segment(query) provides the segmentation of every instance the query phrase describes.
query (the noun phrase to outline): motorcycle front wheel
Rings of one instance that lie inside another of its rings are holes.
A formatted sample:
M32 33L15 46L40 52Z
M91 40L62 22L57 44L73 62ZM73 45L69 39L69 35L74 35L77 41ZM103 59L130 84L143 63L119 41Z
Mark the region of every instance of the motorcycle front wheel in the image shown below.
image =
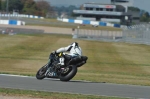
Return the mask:
M47 70L47 66L45 65L39 69L36 75L36 78L40 80L44 79L45 78L45 74Z

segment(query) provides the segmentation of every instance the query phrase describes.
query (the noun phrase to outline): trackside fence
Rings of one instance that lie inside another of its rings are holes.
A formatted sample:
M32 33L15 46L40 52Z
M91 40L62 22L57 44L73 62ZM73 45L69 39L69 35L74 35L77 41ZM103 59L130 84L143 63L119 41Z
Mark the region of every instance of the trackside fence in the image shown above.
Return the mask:
M85 39L92 40L108 41L109 42L125 42L139 44L146 44L150 45L150 24L139 24L141 25L136 25L128 27L124 27L123 26L122 31L113 31L99 30L95 30L79 29L80 28L76 29L75 30L73 33L73 38Z
M141 44L146 44L150 45L150 24L139 24L141 25L136 25L124 28L123 29L123 40L126 42L134 43Z

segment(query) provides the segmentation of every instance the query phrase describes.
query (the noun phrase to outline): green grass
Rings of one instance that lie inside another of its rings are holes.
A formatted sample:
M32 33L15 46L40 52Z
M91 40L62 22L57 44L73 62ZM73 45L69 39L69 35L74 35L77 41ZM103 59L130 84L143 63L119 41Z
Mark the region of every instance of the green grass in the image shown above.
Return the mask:
M50 99L129 99L127 98L111 97L98 96L88 95L74 94L60 93L54 92L56 93L50 92L35 91L29 90L31 91L27 90L11 89L6 89L2 88L1 90L0 88L0 95L6 96L7 93L7 96L11 97L11 96L15 97L14 96L18 97L34 98ZM23 98L19 98L21 99Z
M71 36L65 35L51 35L47 34L29 35L28 34L24 35L18 34L20 35L12 35L14 36L6 35L0 35L0 73L18 74L22 75L26 75L35 76L36 73L38 69L42 66L47 63L50 52L64 46L66 46L71 43L75 41L79 42L80 46L82 47L83 53L83 54L88 56L88 60L86 64L80 68L79 67L77 75L72 79L75 80L84 80L98 82L116 83L121 84L145 85L149 86L150 84L150 46L146 45L131 44L123 43L112 43L108 42L90 41L74 39L73 40Z

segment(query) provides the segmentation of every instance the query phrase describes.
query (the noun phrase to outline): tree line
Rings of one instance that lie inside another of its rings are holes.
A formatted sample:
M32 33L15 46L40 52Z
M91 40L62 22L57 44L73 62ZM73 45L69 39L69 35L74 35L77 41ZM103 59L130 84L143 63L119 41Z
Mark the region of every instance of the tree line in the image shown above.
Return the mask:
M43 16L45 17L48 12L52 12L51 13L53 12L53 8L52 8L50 3L46 1L43 0L39 1L29 0L8 0L10 2L6 2L8 1L6 0L0 0L0 9L1 13L11 13L14 11L17 11L21 14L25 14L34 15ZM8 9L8 12L7 11Z
M144 10L142 10L137 7L129 7L128 9L135 12L138 12L140 17L140 21L143 22L149 22L150 20L150 16L149 12L148 12Z
M10 2L6 2L8 1L6 0L0 0L0 12L2 13L12 13L13 11L17 11L21 14L25 14L34 15L46 17L53 17L60 16L63 12L69 16L73 15L72 14L72 11L75 9L79 9L79 8L73 5L71 5L67 7L63 6L59 7L55 6L51 6L50 2L49 2L45 0L36 0L38 1L32 0L8 0ZM8 12L7 11L8 9Z

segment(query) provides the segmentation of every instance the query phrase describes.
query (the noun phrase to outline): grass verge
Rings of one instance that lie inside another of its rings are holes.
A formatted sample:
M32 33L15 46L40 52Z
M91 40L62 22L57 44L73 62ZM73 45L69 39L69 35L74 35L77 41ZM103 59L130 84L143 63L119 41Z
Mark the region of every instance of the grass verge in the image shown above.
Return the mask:
M39 68L47 63L47 62L50 52L64 46L66 46L71 43L75 41L79 43L83 51L83 54L88 56L88 60L86 64L78 69L78 73L77 74L73 79L74 80L85 80L97 82L101 82L114 83L125 84L142 85L149 86L150 84L150 46L146 45L131 44L123 43L102 42L96 41L91 41L76 39L72 39L72 37L67 35L60 35L38 34L37 35L31 34L19 34L17 35L12 35L14 36L6 35L0 35L0 73L18 74L23 75L28 75L35 76L36 73Z
M0 95L4 96L8 96L8 97L12 96L15 97L19 97L22 99L24 98L21 98L22 97L26 97L26 99L34 98L37 99L35 98L48 99L129 99L127 98L112 97L100 96L87 95L75 94L60 93L54 92L56 93L52 92L48 92L36 91L27 90L11 89L1 88L0 91Z

